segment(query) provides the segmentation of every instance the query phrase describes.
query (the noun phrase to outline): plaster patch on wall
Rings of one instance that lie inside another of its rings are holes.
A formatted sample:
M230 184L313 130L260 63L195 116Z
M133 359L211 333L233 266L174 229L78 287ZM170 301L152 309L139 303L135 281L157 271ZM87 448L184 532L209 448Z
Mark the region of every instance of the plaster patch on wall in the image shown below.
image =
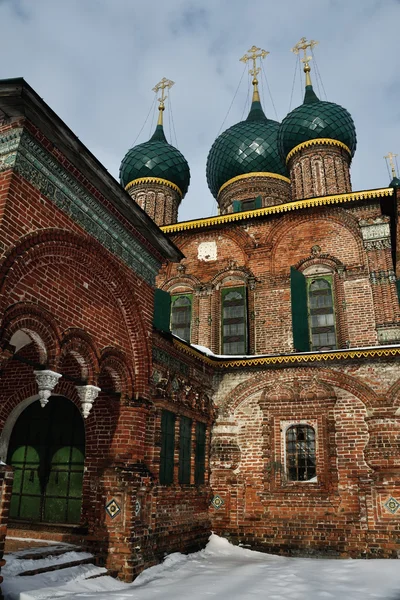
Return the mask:
M212 261L217 260L217 245L215 241L210 241L208 242L201 242L198 247L198 260L207 261Z

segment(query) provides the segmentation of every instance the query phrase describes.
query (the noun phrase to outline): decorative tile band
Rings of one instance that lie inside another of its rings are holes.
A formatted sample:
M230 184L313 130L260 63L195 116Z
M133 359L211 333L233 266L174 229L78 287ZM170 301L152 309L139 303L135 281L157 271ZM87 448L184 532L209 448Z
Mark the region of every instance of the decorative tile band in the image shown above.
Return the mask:
M193 356L214 367L222 369L247 367L252 366L269 366L304 363L314 363L338 360L360 359L365 358L380 358L400 356L400 346L371 348L348 350L340 350L331 352L309 353L296 353L283 355L267 356L247 357L235 359L222 359L217 356L208 356L174 338L173 343L175 346L185 353Z
M179 187L175 184L167 180L161 178L153 177L143 177L131 181L125 186L125 190L127 191L134 186L138 186L142 184L150 183L154 183L167 186L176 191L180 195L181 199L183 195Z
M159 363L165 365L172 370L180 373L186 376L190 375L189 374L189 369L188 365L179 360L174 357L170 356L167 352L157 347L153 347L152 354L153 361Z
M233 177L221 186L218 192L218 195L228 186L237 181L245 179L249 179L253 177L257 178L258 177L268 177L277 179L281 180L290 184L290 179L282 175L269 172L254 172L252 173L244 174Z
M169 234L187 230L197 229L219 225L226 223L252 219L257 217L288 212L301 209L324 205L333 205L362 200L379 198L393 195L393 188L380 188L380 189L360 191L343 194L305 199L253 210L227 214L209 218L183 222L161 227L162 232Z
M351 152L348 146L342 142L331 138L316 138L314 139L305 141L299 144L289 152L286 158L286 163L288 163L291 157L298 152L303 149L315 145L328 145L337 146L343 149L351 155Z
M101 244L149 283L154 286L156 276L160 267L159 261L147 251L133 235L93 196L89 193L45 150L25 131L21 129L16 129L0 137L0 169L14 167L15 171L29 182L44 195L52 201L88 233L98 240Z

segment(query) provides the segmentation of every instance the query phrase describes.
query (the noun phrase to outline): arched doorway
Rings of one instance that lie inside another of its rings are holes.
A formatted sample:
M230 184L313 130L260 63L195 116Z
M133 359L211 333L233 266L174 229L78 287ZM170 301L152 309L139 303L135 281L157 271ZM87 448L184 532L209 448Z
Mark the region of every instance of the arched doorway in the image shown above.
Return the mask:
M83 420L79 411L71 401L64 397L54 396L45 408L41 407L39 401L35 401L23 411L16 422L11 435L7 461L14 469L14 480L10 511L10 518L27 521L71 524L80 522L83 471L85 454L85 436Z

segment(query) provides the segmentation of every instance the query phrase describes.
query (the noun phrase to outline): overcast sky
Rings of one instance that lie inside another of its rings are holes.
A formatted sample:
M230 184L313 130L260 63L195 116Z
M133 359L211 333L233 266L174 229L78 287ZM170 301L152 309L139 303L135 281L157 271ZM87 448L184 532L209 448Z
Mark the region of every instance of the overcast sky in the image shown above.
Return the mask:
M400 0L9 0L0 0L0 20L2 36L0 78L24 77L117 179L121 158L136 140L154 101L153 87L164 76L176 82L170 94L177 144L168 111L165 115L166 135L185 155L191 170L191 184L179 211L179 221L216 214L216 204L207 187L205 169L207 154L225 119L223 130L246 116L249 80L239 59L253 44L271 52L263 64L274 107L264 78L260 76L262 99L267 116L281 121L289 110L291 95L293 108L302 102L303 85L296 70L296 57L289 51L302 36L320 41L314 53L327 99L344 106L351 112L357 128L358 146L352 166L353 190L388 186L389 178L383 156L389 151L400 153ZM152 111L136 143L147 141L155 126ZM318 94L316 70L312 63L312 77ZM227 112L235 96L234 102L227 118ZM325 99L322 87L320 97Z

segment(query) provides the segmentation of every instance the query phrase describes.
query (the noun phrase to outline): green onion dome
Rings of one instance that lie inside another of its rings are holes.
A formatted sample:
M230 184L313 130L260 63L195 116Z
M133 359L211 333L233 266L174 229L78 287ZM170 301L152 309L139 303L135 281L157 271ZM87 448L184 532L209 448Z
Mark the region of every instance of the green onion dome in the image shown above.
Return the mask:
M247 119L232 126L220 135L213 144L207 158L207 180L209 188L215 199L222 187L236 177L254 173L273 176L289 181L286 167L279 154L277 141L279 127L279 123L266 117L263 110L256 91Z
M307 85L303 104L292 111L283 119L279 129L278 141L279 149L282 159L287 160L289 154L298 146L314 140L323 140L328 143L345 147L352 157L355 152L357 140L354 122L349 112L344 108L334 103L320 100L313 90L312 85Z
M162 124L159 123L153 135L149 141L136 146L129 150L122 161L120 168L120 180L122 185L125 189L129 189L132 185L146 181L162 183L172 188L177 190L182 198L185 196L190 182L190 170L186 160L180 151L168 143L165 136Z

